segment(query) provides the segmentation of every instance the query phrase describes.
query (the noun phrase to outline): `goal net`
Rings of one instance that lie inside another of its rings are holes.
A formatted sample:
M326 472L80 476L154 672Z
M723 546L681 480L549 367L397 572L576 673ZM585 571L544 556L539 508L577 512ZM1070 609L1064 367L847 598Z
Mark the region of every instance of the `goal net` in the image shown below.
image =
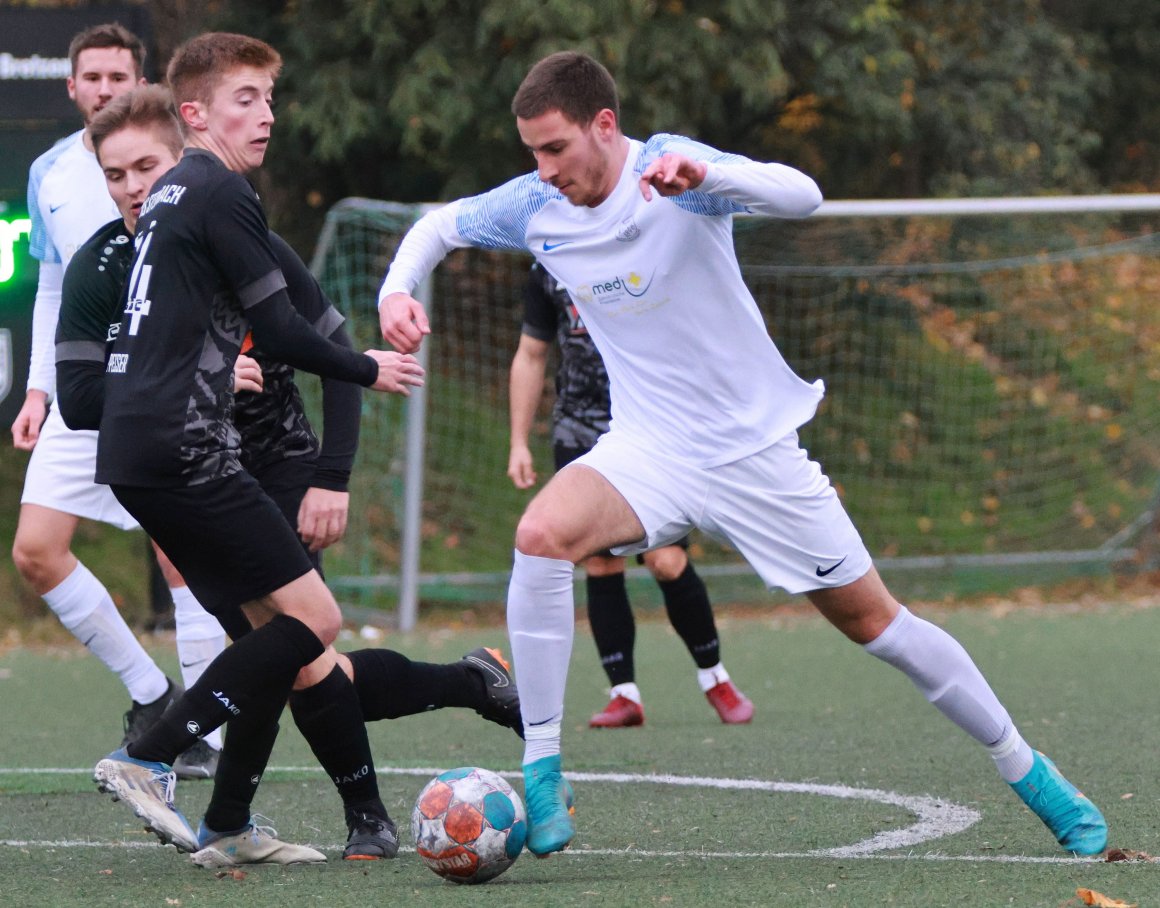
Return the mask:
M1078 564L1103 564L1132 555L1132 539L1149 524L1160 467L1160 206L1154 197L1108 197L1052 207L1051 200L992 200L988 203L830 203L805 222L740 217L734 240L746 280L783 355L801 377L826 381L827 395L816 418L801 430L802 443L827 471L884 572L906 569L982 570L982 589L1004 564L1041 565L1042 579L1058 578ZM417 552L423 597L453 599L500 598L510 562L514 527L529 494L515 490L507 477L507 370L519 338L528 257L466 250L453 253L432 276L428 306L434 331L428 341L423 438L408 451L408 405L400 399L367 394L347 540L328 559L329 572L341 587L394 590L408 532ZM378 288L402 233L421 212L413 206L348 199L329 212L314 270L365 346L379 344L375 303ZM734 552L709 538L694 536L694 557L710 576L748 575ZM551 473L549 437L553 383L550 369L536 434L540 478ZM418 496L409 522L404 513L407 489ZM404 477L417 453L423 457L422 473ZM754 583L729 597L762 596ZM711 304L706 304L704 331L715 331Z

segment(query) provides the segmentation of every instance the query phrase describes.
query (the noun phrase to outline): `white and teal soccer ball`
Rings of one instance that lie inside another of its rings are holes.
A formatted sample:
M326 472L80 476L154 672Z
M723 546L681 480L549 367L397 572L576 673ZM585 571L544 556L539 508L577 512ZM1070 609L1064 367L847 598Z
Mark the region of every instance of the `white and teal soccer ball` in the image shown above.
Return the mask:
M417 852L424 862L438 875L459 884L473 884L485 882L499 875L514 863L524 846L527 832L527 822L523 802L507 781L492 771L476 767L463 767L443 772L431 780L420 793L412 813L411 828Z

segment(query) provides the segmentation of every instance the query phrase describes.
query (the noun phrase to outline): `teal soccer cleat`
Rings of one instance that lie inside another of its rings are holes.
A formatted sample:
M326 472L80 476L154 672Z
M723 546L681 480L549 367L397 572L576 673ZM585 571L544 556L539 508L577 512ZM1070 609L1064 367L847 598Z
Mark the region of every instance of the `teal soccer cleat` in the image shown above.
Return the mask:
M575 832L569 805L571 789L561 772L561 756L555 755L542 758L532 763L524 765L525 797L528 821L527 847L534 855L543 856L564 849L571 840Z
M1093 855L1101 853L1107 845L1107 824L1102 814L1089 799L1062 775L1051 760L1035 750L1032 769L1022 780L1009 784L1023 801L1047 826L1066 850L1082 855Z

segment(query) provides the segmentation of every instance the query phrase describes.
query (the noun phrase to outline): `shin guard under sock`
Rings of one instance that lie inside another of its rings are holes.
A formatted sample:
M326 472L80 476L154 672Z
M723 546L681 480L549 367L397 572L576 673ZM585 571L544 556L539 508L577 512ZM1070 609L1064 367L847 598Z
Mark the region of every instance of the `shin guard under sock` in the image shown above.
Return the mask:
M401 653L384 649L369 649L347 653L353 668L353 682L365 721L392 719L447 707L478 708L485 693L483 679L465 663L438 664L412 661Z
M589 622L602 666L612 686L633 682L635 678L634 656L635 634L635 624L626 588L625 573L619 572L603 576L587 576L586 581L587 605Z
M198 682L170 707L158 722L128 748L129 755L138 759L170 763L200 736L246 711L265 714L284 703L299 670L320 656L326 649L313 631L301 621L286 615L277 615L269 622L231 645L209 665Z
M691 562L687 562L685 569L679 577L670 581L658 581L670 623L684 642L699 669L709 669L720 663L720 646L711 605L705 585L694 569Z
M291 693L289 700L295 723L323 768L329 775L347 808L378 800L379 794L366 727L356 690L340 666L335 666L331 673L315 686Z

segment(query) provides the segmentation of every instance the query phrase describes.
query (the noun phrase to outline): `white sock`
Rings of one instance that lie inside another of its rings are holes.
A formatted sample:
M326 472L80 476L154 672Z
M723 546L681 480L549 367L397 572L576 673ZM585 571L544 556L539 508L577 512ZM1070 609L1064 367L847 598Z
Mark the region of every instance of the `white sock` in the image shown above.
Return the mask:
M864 646L866 651L903 671L935 707L984 746L993 746L1008 739L1014 728L1012 720L964 648L948 633L911 613L903 606L891 624L874 640Z
M723 663L719 662L714 666L707 669L698 669L697 676L698 682L702 692L707 692L718 684L726 682L730 680L730 676L724 668Z
M560 723L562 719L565 689L574 633L573 563L565 560L526 555L516 550L507 601L507 621L517 686L519 690L526 739L525 762L560 751Z
M1012 726L1009 734L997 744L987 746L1001 776L1009 783L1015 783L1024 778L1031 770L1034 758L1033 750L1022 738L1018 731Z
M204 609L187 586L170 588L175 609L176 645L183 682L187 689L195 684L207 667L226 647L226 636L218 621ZM207 744L216 750L222 749L221 729L216 729L203 737Z
M165 694L168 688L168 679L141 645L116 608L107 590L85 566L78 561L76 568L58 585L43 595L44 600L67 628L124 683L132 700L141 704L152 703Z
M535 726L526 730L526 738L523 764L529 764L544 757L560 755L561 751L561 723L557 722Z
M613 686L610 690L610 700L619 696L627 699L638 705L642 705L642 699L640 691L635 682L626 682Z

